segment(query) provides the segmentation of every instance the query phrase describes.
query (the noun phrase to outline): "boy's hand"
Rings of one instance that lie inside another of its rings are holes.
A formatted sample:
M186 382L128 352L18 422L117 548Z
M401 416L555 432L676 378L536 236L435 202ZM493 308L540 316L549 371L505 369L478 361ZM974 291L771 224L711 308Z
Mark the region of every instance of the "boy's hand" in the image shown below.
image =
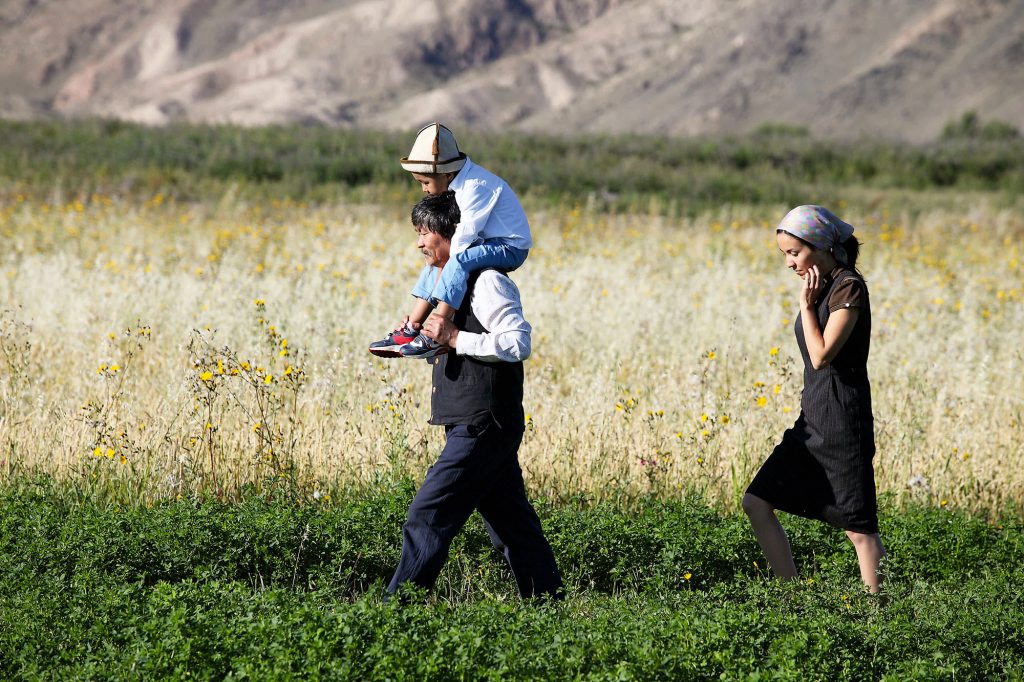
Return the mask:
M453 322L438 315L430 315L423 325L422 332L442 345L448 346L454 348L456 345L459 329L455 326Z

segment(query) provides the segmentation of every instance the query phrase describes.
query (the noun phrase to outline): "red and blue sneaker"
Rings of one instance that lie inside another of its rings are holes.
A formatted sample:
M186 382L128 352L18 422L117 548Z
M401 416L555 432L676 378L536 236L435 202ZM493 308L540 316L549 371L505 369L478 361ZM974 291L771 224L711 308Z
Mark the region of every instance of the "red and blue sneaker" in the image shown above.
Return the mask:
M403 358L426 359L441 355L449 352L449 347L440 345L435 340L421 333L398 350Z
M401 357L400 349L416 339L419 333L409 324L406 325L390 332L384 339L370 343L368 349L370 353L380 357Z

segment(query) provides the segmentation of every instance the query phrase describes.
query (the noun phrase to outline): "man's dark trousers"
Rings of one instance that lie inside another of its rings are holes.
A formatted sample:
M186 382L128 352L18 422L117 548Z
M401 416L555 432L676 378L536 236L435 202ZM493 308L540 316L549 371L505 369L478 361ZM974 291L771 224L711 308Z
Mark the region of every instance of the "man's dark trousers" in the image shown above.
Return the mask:
M503 552L513 572L520 594L524 597L546 594L558 595L563 584L551 548L544 536L538 518L526 495L517 453L524 433L522 428L501 428L491 419L481 426L459 424L446 426L446 444L438 460L429 470L409 509L403 529L403 545L401 559L388 588L391 593L408 581L428 589L432 588L448 555L450 544L475 508L481 513L494 546Z

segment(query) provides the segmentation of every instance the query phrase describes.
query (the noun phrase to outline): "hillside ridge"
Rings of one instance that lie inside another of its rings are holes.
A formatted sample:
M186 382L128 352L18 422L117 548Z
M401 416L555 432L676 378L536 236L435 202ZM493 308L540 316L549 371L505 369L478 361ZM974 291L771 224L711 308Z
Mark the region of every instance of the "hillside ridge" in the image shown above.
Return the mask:
M944 124L968 110L1024 128L1024 3L1007 0L931 0L908 4L899 0L738 0L728 3L694 0L140 0L129 4L109 0L10 0L0 11L0 115L5 117L104 116L158 125L176 121L254 124L294 122L404 130L438 118L458 127L551 133L628 132L680 135L743 133L768 122L804 126L817 135L841 138L872 136L923 142L936 136Z

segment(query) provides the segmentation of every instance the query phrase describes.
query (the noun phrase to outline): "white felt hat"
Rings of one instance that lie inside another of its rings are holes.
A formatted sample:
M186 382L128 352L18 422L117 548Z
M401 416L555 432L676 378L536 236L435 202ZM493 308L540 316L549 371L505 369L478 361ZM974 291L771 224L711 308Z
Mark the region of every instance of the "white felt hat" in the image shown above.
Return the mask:
M439 123L432 123L422 128L418 133L409 155L400 160L403 168L410 172L426 174L446 173L459 171L465 163L466 155L459 150L457 143L453 134L447 127Z

